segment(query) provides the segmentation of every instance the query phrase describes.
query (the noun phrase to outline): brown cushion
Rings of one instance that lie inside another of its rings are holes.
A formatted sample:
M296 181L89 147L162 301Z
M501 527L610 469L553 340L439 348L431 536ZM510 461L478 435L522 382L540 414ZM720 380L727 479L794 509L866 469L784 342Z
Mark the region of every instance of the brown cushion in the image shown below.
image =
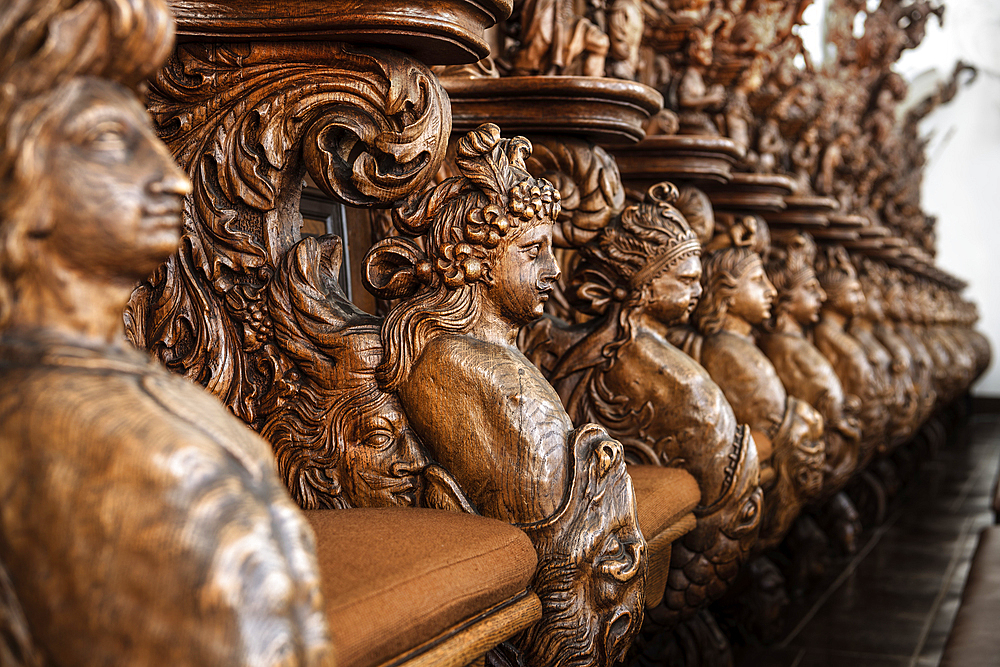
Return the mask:
M538 559L526 534L508 524L483 517L428 509L395 508L381 509L323 510L305 512L317 538L317 551L337 667L368 667L384 662L503 601L522 593L532 579Z
M645 595L647 608L651 608L659 605L663 598L668 577L673 541L694 528L695 520L692 512L700 500L700 491L694 478L684 470L650 465L629 465L628 469L636 493L638 521L648 546L648 568Z
M941 663L942 667L972 667L996 665L1000 651L1000 527L989 527L981 534L963 594L963 598L945 648Z
M686 471L681 469L648 465L628 465L627 469L632 480L636 495L639 526L648 541L695 509L700 500L700 491L696 480Z

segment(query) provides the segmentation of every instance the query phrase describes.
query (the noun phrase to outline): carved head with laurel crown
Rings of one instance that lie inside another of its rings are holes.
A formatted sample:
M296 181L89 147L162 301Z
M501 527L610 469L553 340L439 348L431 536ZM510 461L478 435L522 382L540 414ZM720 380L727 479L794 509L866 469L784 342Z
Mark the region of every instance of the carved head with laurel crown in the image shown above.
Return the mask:
M643 203L628 207L615 222L607 227L594 239L580 249L581 262L570 289L569 297L576 307L591 315L607 315L611 308L620 309L623 324L628 328L634 316L647 315L666 325L684 322L693 310L701 293L701 244L682 213L674 205L680 197L680 192L672 183L663 182L650 188Z

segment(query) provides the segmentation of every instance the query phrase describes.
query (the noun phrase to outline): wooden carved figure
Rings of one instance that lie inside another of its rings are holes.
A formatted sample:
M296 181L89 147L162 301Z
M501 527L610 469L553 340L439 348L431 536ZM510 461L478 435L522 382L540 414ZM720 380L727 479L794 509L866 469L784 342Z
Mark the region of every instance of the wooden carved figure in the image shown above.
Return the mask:
M857 274L844 249L839 246L828 246L817 258L817 277L827 297L821 308L820 319L813 331L815 345L834 367L845 391L859 398L862 402L861 417L862 436L859 467L865 467L877 453L884 453L887 447L886 430L888 387L887 378L877 375L862 344L846 330L853 318L860 314L865 298Z
M192 187L156 136L135 92L162 63L172 44L174 22L161 0L27 0L5 3L0 10L0 146L0 472L0 589L0 661L26 665L329 665L330 649L311 530L276 476L271 448L205 391L128 346L121 313L135 283L153 271L179 245L183 198Z
M921 406L918 412L920 422L924 422L931 414L938 401L938 397L934 382L934 374L933 361L924 343L912 326L907 305L906 292L900 270L882 265L877 268L885 298L885 311L888 319L886 329L881 332L881 340L887 340L891 337L897 337L902 341L910 355L911 361L911 368L916 385L920 388Z
M519 44L512 58L512 72L516 75L580 75L594 77L603 77L610 44L609 37L600 27L577 11L577 3L573 0L522 0L515 4L514 13L520 26L519 34L513 36ZM639 19L639 29L641 33L641 12L637 18L634 11L629 11L632 16ZM635 28L626 28L626 32L632 32ZM615 44L619 51L623 45Z
M552 253L552 225L559 212L559 193L547 181L530 177L523 164L532 147L525 138L501 139L496 125L487 124L461 138L456 160L459 173L393 211L393 221L401 235L380 241L365 259L366 283L379 298L398 299L382 326L384 358L375 371L384 390L396 393L413 427L431 454L455 479L476 511L523 527L534 540L540 563L534 586L543 604L543 620L516 642L529 665L610 665L623 657L642 621L646 545L637 523L634 493L626 471L623 448L600 427L585 424L576 430L552 386L514 345L519 328L539 317L560 271Z
M704 292L691 318L700 335L686 348L706 369L725 394L738 420L750 426L760 456L765 503L758 549L762 550L776 546L806 503L818 497L823 487L823 417L808 403L787 394L773 364L755 343L754 330L770 319L772 303L777 293L766 275L759 251L766 249L768 241L767 228L761 219L750 217L735 223L713 241L704 264L702 279Z
M824 418L825 452L823 496L834 500L828 507L834 518L835 536L845 551L853 551L860 528L856 512L845 495L840 493L858 467L861 432L858 417L860 407L857 397L846 393L833 367L806 335L819 319L820 309L826 295L819 283L814 270L815 245L808 235L795 233L774 239L766 268L767 276L777 291L777 300L772 308L772 317L765 332L758 339L758 344L771 361L788 394L815 407Z
M712 33L701 28L696 28L691 31L687 54L688 63L677 84L677 104L679 112L680 130L682 134L701 134L718 135L719 131L707 112L719 111L726 99L726 92L721 84L708 85L705 81L706 70L712 65L714 37Z
M626 208L618 218L580 249L581 261L568 294L574 307L597 317L571 333L568 346L552 345L548 352L557 356L549 374L574 423L598 422L624 443L629 458L636 463L681 466L699 481L701 493L697 527L673 546L671 572L663 605L651 611L657 622L668 626L690 616L726 591L757 538L762 497L756 448L748 428L739 423L721 391L701 366L666 340L668 327L688 318L700 294L700 243L674 204L680 195L672 184L663 183L651 188L644 203Z
M855 263L865 299L865 307L859 315L852 320L849 332L865 347L873 367L891 382L890 422L887 428L887 435L890 446L899 444L909 439L919 424L920 395L911 372L912 357L901 338L885 326L884 297L880 281L876 277L877 271L875 263L871 259L855 256Z
M282 412L271 414L260 431L276 452L279 472L299 505L306 509L362 507L425 506L460 509L463 503L442 505L438 492L445 490L447 496L459 497L439 466L431 465L395 394L381 390L374 373L382 358L381 319L363 312L346 299L338 284L342 247L338 237L305 238L284 257L283 269L269 287L268 308L274 322L277 343L306 373L300 380L303 385Z

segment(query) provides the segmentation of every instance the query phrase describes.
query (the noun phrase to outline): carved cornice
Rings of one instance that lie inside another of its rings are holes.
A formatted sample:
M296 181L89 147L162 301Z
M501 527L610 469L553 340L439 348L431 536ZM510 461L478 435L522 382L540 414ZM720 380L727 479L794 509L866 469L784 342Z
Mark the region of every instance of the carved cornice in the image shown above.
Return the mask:
M829 197L796 195L785 198L786 208L781 211L765 214L764 216L769 225L776 228L794 228L809 231L829 226L829 215L835 211L838 205L836 200Z
M716 210L737 213L762 213L783 211L788 207L784 198L792 193L794 182L788 176L773 174L741 173L732 174L732 180L723 185L706 184L704 188Z
M364 3L323 0L274 0L267 2L247 2L243 0L169 0L178 24L178 41L261 40L288 41L317 40L396 48L428 64L449 64L470 63L490 55L490 49L484 38L484 31L511 14L512 0L370 0Z
M446 78L441 80L451 99L455 131L471 130L487 119L498 124L507 133L531 135L538 134L583 137L602 145L628 145L644 138L643 123L663 106L662 96L650 87L632 82L608 78L558 76L526 76L495 78Z
M615 148L611 151L618 163L621 174L631 188L640 189L664 180L681 180L727 183L733 176L733 168L744 155L743 149L733 141L724 137L697 135L654 135L646 138L634 146Z

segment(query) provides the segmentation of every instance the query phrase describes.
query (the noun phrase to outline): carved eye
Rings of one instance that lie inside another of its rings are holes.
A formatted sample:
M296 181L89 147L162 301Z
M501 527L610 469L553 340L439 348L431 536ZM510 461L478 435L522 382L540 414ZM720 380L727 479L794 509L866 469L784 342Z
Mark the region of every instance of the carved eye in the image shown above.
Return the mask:
M91 150L117 157L123 157L128 145L126 128L122 123L111 121L106 121L97 124L87 132L83 142L85 147Z
M392 434L387 431L383 431L379 430L369 434L364 440L365 446L379 450L383 450L389 447L393 442Z
M534 244L524 249L525 254L532 260L536 259L540 253L540 244Z
M756 519L758 512L757 504L754 499L750 499L744 506L741 511L739 518L740 524L745 525L752 523Z

